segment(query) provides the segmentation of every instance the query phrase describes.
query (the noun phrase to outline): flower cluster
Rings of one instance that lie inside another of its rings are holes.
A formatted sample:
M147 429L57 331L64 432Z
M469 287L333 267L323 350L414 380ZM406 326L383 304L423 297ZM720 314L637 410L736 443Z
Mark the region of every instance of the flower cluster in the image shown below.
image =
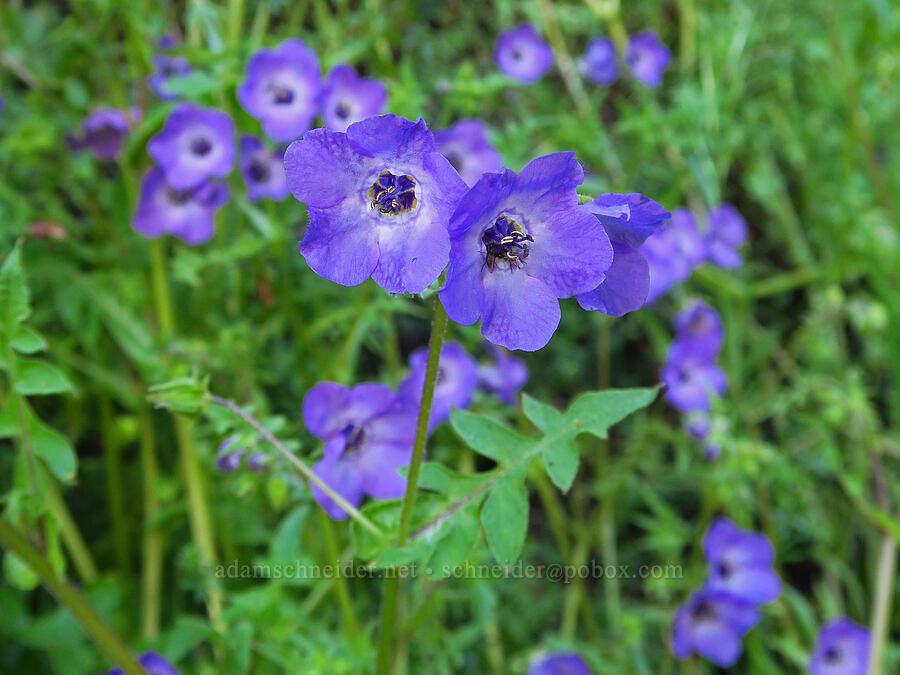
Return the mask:
M671 53L653 32L648 30L629 37L625 55L625 63L633 76L648 87L656 87L661 84L663 75L671 60ZM611 39L604 37L598 37L590 40L579 62L580 69L585 78L598 85L609 86L617 80L619 71L616 55L616 47Z
M721 667L731 667L741 655L743 638L760 620L759 606L773 601L781 594L781 582L773 568L775 552L770 542L763 534L741 530L730 520L720 517L714 521L706 533L703 543L704 554L709 566L709 575L704 586L693 593L688 602L678 610L674 618L671 645L674 656L683 660L695 652Z
M686 426L690 434L699 441L706 441L710 434L711 426L710 415L713 399L724 394L727 387L727 376L716 364L724 339L724 331L720 317L714 309L700 300L694 300L676 318L674 323L676 336L669 348L661 374L662 380L667 388L664 396L671 405L686 415ZM707 456L711 458L717 455L719 451L717 446L707 444Z
M819 632L816 645L808 666L809 675L866 675L869 671L870 632L865 628L844 617L839 617L826 624Z

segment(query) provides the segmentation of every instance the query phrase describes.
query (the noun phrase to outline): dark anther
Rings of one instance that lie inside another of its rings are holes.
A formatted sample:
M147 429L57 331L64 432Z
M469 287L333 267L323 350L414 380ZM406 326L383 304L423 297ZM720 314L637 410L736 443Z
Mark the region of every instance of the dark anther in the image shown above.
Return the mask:
M253 160L249 166L248 171L249 175L254 182L261 183L268 181L270 174L270 169L264 162L257 160Z
M532 235L523 232L515 221L502 213L495 221L493 225L485 230L482 234L482 242L485 246L485 262L491 272L495 269L498 261L509 263L509 269L518 268L525 262L529 255L530 250L528 242L534 242Z
M397 176L388 171L382 171L370 189L371 207L386 215L396 215L410 211L417 206L417 200L415 194L415 181L411 176L405 175Z
M201 136L193 139L190 146L191 152L196 155L202 157L208 154L212 149L212 143L205 137Z

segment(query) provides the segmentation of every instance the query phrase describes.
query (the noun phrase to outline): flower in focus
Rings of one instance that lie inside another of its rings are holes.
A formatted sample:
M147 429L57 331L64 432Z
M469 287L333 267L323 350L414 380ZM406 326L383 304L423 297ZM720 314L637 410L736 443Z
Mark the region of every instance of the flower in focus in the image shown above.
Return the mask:
M739 267L743 261L738 250L747 238L747 223L734 206L723 202L708 213L708 228L704 236L707 258L715 265L722 268L731 269Z
M808 665L809 675L866 675L869 671L868 667L870 643L870 633L867 629L844 617L839 617L826 624L818 633L815 649Z
M553 52L549 45L543 41L534 27L528 24L524 24L501 33L498 37L495 48L495 59L499 69L512 79L525 83L535 83L552 67L554 60Z
M661 374L662 381L667 388L664 397L674 407L684 413L699 411L709 412L714 397L723 395L727 387L727 376L714 362L678 342L673 342L669 349Z
M688 303L687 307L677 315L674 322L676 341L686 349L698 355L711 361L715 361L722 347L724 340L724 331L721 319L717 311L703 301L695 299Z
M536 656L530 663L527 675L591 675L591 671L581 656L572 652L546 652Z
M231 171L234 161L234 123L226 113L186 103L179 105L172 110L162 130L149 140L147 147L148 152L165 173L166 182L176 190L188 190L197 187L212 177L224 177Z
M592 214L601 222L611 242L613 250L613 261L600 284L594 290L575 296L581 307L587 310L596 310L611 316L621 316L642 307L647 299L650 286L650 274L649 265L640 247L647 238L661 230L663 221L671 217L670 213L656 202L639 193L619 194L610 193L602 195L596 199L581 206L582 210Z
M486 126L478 119L464 119L458 121L447 129L435 132L434 136L437 150L446 158L457 171L468 186L472 187L484 173L500 171L503 167L502 156L491 146Z
M166 55L155 55L152 59L154 70L148 78L148 83L152 91L162 100L169 101L178 99L181 95L171 90L169 80L175 77L182 77L188 75L192 70L189 61L183 57Z
M583 180L583 171L572 152L562 152L534 159L517 175L510 170L486 174L463 197L450 222L450 260L445 284L439 295L450 319L468 326L482 319L482 335L491 342L508 348L534 351L546 345L557 328L560 318L559 298L565 298L594 289L603 279L612 262L612 246L602 226L594 216L578 208L576 187Z
M664 294L674 285L685 281L690 277L696 267L702 263L706 254L705 246L692 213L687 208L679 208L672 213L670 225L661 231L648 237L641 247L641 252L648 262L650 273L650 284L646 302L650 303Z
M283 147L268 150L260 140L252 136L246 135L241 137L240 146L240 168L247 187L247 197L250 202L265 198L281 201L288 196L288 191L283 161L284 151Z
M618 67L616 59L616 52L614 43L608 38L603 37L592 39L588 44L584 54L579 62L580 70L587 79L596 84L603 86L608 86L615 82L618 76Z
M629 38L625 59L628 66L633 76L649 87L656 87L661 84L663 73L668 66L671 59L671 54L669 50L652 31L644 31Z
M720 667L727 668L734 664L742 653L742 638L760 619L759 611L753 604L724 592L707 589L703 589L693 593L688 603L680 608L676 614L670 648L677 659L684 660L694 651Z
M137 209L132 221L133 228L142 235L152 238L171 233L191 245L204 243L212 237L215 227L214 215L217 209L229 199L229 193L225 183L218 181L208 181L196 188L185 190L176 190L166 183L164 171L158 167L153 167L145 175L142 181Z
M101 161L113 161L120 153L125 139L129 132L129 123L125 113L120 110L109 108L100 108L93 112L82 121L82 136L70 139L69 143L71 150L87 149Z
M706 586L709 590L726 592L737 598L759 605L774 601L781 594L781 582L773 568L775 553L771 542L761 533L743 531L728 519L720 517L715 520L706 533L703 543L704 553L711 570Z
M516 405L518 391L524 386L528 379L528 369L521 360L510 355L506 350L487 343L488 348L495 360L491 363L479 365L478 372L481 387L485 390L496 395L502 402L508 405Z
M284 157L288 186L295 197L309 207L309 226L299 248L311 268L322 277L346 286L358 285L370 277L390 293L419 293L435 280L446 266L450 247L447 224L466 186L447 160L435 150L434 139L423 120L415 122L387 114L350 125L346 133L317 128L290 145Z
M376 79L363 78L358 75L352 66L345 64L339 64L332 68L323 87L321 97L322 115L326 128L343 133L351 124L382 113L387 103L387 91L384 85Z
M309 431L324 441L324 457L313 466L314 473L333 490L356 507L365 494L377 499L391 499L403 496L407 480L396 471L411 461L416 422L415 412L403 409L399 397L389 387L379 384L361 384L351 389L332 382L322 382L313 387L305 396L303 404L303 419ZM315 484L311 484L314 498L332 518L340 520L348 515Z
M443 346L440 356L428 428L432 429L449 419L451 408L467 408L478 385L478 368L474 359L457 343L450 342ZM418 412L424 384L427 364L427 348L421 348L412 353L409 360L411 372L409 376L400 383L398 390L403 405L411 410Z
M312 119L317 114L321 85L321 80L317 55L299 39L287 39L274 49L261 49L252 56L247 65L244 79L237 91L238 100L246 111L261 122L264 132L276 141L286 142L294 140L311 128Z
M179 675L178 671L164 658L155 652L149 651L139 657L138 662L149 675ZM124 675L122 669L117 667L109 671L106 675Z

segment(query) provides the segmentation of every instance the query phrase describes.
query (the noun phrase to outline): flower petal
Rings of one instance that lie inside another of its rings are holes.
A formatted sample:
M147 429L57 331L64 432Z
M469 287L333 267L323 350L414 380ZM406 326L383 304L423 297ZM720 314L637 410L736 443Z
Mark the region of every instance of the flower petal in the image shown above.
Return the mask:
M306 133L301 139L291 143L283 156L288 185L292 193L297 200L314 208L322 209L334 206L358 191L364 173L369 170L369 164L349 144L346 135L323 129L316 129Z
M347 286L359 285L371 276L378 263L379 250L375 228L362 226L355 220L340 217L343 209L333 208L326 211L311 208L309 211L310 223L300 246L300 251L310 268L322 277L339 284Z
M482 318L482 333L490 342L514 350L536 351L547 344L558 326L561 314L557 297L553 291L540 280L525 274L520 270L498 270L492 273L486 273L484 281L484 300Z
M588 293L578 294L577 301L585 310L596 310L611 316L619 316L640 309L646 300L649 287L649 266L646 259L639 250L629 245L612 240L613 258L612 264L606 273L605 278L598 287Z

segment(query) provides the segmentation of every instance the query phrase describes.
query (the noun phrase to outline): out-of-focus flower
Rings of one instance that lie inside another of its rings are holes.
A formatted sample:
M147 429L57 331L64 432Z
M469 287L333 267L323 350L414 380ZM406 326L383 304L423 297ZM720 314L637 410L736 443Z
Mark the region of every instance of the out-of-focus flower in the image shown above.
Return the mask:
M734 664L742 653L742 639L759 620L761 614L753 604L723 592L705 589L694 592L687 604L679 609L675 617L671 645L672 653L679 659L684 660L696 652L718 666L726 668Z
M625 60L633 76L649 87L656 87L661 84L663 75L671 59L671 54L669 50L652 31L644 31L629 37Z
M250 455L247 459L247 466L250 470L258 473L266 471L268 468L268 455L263 452L257 452Z
M781 582L773 568L775 553L772 544L763 534L741 530L730 520L720 517L715 520L707 531L703 542L704 554L710 566L710 573L706 585L709 590L727 592L733 596L759 605L774 601L781 593Z
M704 440L708 437L711 430L711 422L709 414L705 412L692 412L687 415L685 419L685 427L690 435L697 440Z
M591 675L590 669L582 657L576 653L570 652L545 652L537 655L530 663L527 675Z
M647 298L647 304L652 302L667 292L671 287L688 279L696 267L702 263L706 254L705 244L698 230L693 214L686 207L673 211L669 225L659 232L648 237L641 247L641 252L648 262L650 271L650 285Z
M118 109L106 108L100 108L93 112L82 121L82 136L69 138L69 145L72 150L88 149L95 157L103 161L113 161L120 153L125 139L129 132L129 123L125 113Z
M224 473L230 473L239 467L242 457L246 452L246 448L242 447L234 447L237 439L234 435L222 441L217 450L215 462L216 469Z
M478 371L481 387L485 390L496 395L503 402L508 405L516 405L518 391L524 386L528 379L528 369L521 360L511 355L505 350L489 343L485 343L494 358L493 362L479 365Z
M708 260L718 267L729 269L738 268L743 262L738 250L747 238L747 225L745 220L733 205L724 203L711 210L708 215L708 227L704 237L706 252Z
M199 186L212 177L225 177L231 170L234 163L234 123L227 114L218 110L199 107L193 104L186 103L179 105L172 110L162 130L149 140L147 147L149 153L165 173L166 182L176 190L188 190Z
M164 171L158 167L152 167L142 179L139 202L132 223L135 230L144 236L155 238L165 234L177 236L190 245L202 244L212 237L215 227L214 215L217 209L229 199L229 191L222 181L208 181L196 188L185 190L176 190L166 183Z
M499 69L510 78L525 83L535 83L552 67L554 60L553 52L549 45L543 41L534 27L528 24L524 24L501 33L498 37L495 49L495 59Z
M462 119L446 129L434 133L437 150L445 157L457 171L468 186L472 187L484 173L500 171L503 167L502 156L491 146L486 126L478 119Z
M182 77L191 73L192 68L188 60L184 57L167 55L155 55L152 60L155 69L148 78L148 83L151 89L160 99L168 101L179 99L179 94L170 89L169 80L176 77Z
M139 664L147 671L148 675L179 675L179 673L167 660L157 653L151 651L143 654L138 660ZM117 667L109 671L107 675L124 675L122 669Z
M384 85L377 79L363 78L358 75L353 67L347 64L339 64L332 68L323 87L321 97L322 116L326 127L334 131L343 132L352 124L382 113L387 103L387 91Z
M379 499L391 499L403 496L407 480L396 471L411 461L417 416L414 412L404 409L398 396L389 388L380 384L361 384L351 389L335 383L321 382L308 392L303 403L303 418L309 431L325 441L323 458L314 465L313 470L318 477L353 506L358 506L364 494ZM311 484L314 498L333 519L347 518L347 513L315 485Z
M299 249L314 272L341 285L356 286L370 277L390 293L419 293L435 280L446 266L450 247L447 224L466 187L447 160L435 150L433 137L422 119L415 123L390 114L352 124L345 134L317 128L289 146L284 158L288 185L295 198L309 206L310 223Z
M557 328L560 318L559 299L586 292L598 286L612 262L612 245L596 217L578 208L576 187L583 180L583 170L570 151L540 157L532 161L517 176L513 171L485 174L463 197L450 222L451 252L445 285L439 293L449 318L465 326L482 319L482 333L490 342L512 349L534 351L546 345Z
M443 346L440 356L428 428L432 429L449 419L451 408L468 408L478 383L478 369L475 361L460 344L451 342ZM398 386L399 397L405 407L417 413L421 400L427 364L427 349L421 348L412 353L409 360L411 373Z
M252 136L245 135L241 137L240 146L240 166L241 172L247 186L247 197L250 202L265 198L269 198L278 201L285 199L289 193L284 168L284 149L277 147L271 150L267 149L260 140Z
M599 37L591 40L588 44L579 64L582 74L589 80L596 84L603 86L608 86L615 82L618 76L618 67L616 59L616 51L614 43L609 38Z
M815 649L808 665L809 675L866 675L869 671L868 667L870 643L870 632L865 628L844 617L839 617L826 624L818 633Z
M238 100L246 111L261 122L264 132L276 141L287 142L298 138L311 127L312 120L318 110L321 87L321 79L317 55L299 39L287 39L274 49L264 48L255 53L247 64L244 80L237 90Z
M721 349L724 339L724 331L721 319L717 311L701 300L694 299L690 302L685 309L676 316L674 323L676 335L676 340L685 350L694 352L697 356L711 361L715 361Z
M712 361L674 341L670 346L661 374L662 380L667 388L664 397L674 407L684 413L699 411L709 412L713 397L723 395L727 387L727 378L724 372Z
M649 265L640 247L646 239L661 230L663 221L671 217L670 213L656 202L645 196L637 193L619 194L609 193L583 205L579 208L594 215L604 227L613 247L613 261L600 284L593 290L576 296L581 307L589 311L596 310L611 316L621 316L642 307L646 301L650 285Z

